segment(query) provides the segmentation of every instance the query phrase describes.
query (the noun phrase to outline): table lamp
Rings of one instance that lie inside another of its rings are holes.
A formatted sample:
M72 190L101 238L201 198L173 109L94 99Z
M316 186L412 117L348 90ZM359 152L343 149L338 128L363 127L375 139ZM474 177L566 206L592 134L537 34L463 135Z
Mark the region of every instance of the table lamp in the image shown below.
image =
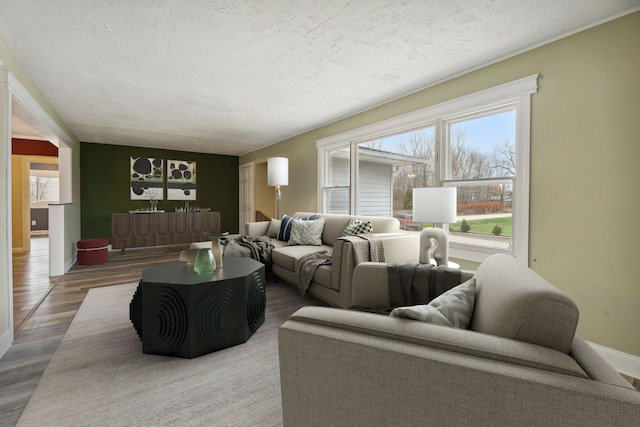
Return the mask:
M426 188L413 188L413 221L422 222L430 222L434 224L448 224L457 222L456 215L457 191L456 187L430 187ZM437 265L447 265L448 261L448 234L443 230L434 226L433 228L426 228L422 230L420 237L420 253L419 262L423 264L431 263L434 259Z

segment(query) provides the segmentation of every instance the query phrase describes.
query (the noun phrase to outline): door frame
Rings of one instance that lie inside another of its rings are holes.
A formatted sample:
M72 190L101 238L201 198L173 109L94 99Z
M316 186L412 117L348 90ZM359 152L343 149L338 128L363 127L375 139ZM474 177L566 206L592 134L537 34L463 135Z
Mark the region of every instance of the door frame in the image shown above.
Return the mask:
M7 126L5 155L6 163L2 165L7 172L7 178L12 176L12 134L13 100L24 110L24 117L19 117L31 126L46 139L59 148L59 168L60 202L72 203L72 152L74 145L74 141L47 112L12 72L5 72L5 79L6 94L5 103L6 120ZM6 252L7 256L7 267L4 278L7 284L7 293L6 297L9 329L0 339L0 357L7 351L14 339L13 330L14 326L13 311L13 278L12 265L13 261L12 240L12 220L11 180L8 178L5 203L7 208L6 218L7 230ZM64 217L59 221L48 225L64 230ZM53 246L50 237L50 253L52 247L63 247L65 242L54 242L58 246ZM64 241L64 235L60 236Z

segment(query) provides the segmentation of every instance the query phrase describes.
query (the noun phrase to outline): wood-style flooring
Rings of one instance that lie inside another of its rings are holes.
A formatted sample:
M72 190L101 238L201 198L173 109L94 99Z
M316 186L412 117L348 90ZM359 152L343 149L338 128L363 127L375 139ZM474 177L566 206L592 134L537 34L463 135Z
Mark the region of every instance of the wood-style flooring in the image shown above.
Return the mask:
M13 253L13 280L14 288L13 292L14 304L14 333L20 329L33 310L48 293L60 277L49 277L49 240L47 236L40 236L31 238L31 248L30 252Z
M0 361L0 426L14 426L36 387L42 375L79 307L90 288L138 282L142 270L160 263L177 260L180 252L189 245L182 245L131 250L123 254L118 251L110 252L108 263L94 266L73 266L65 275L49 278L48 273L48 238L32 238L31 252L24 254L14 254L13 261L14 308L14 343Z

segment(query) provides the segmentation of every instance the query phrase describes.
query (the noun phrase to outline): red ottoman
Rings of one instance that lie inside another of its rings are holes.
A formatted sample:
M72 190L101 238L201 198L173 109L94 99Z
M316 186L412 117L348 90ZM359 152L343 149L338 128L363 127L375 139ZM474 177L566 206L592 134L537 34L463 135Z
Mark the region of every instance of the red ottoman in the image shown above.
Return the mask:
M77 243L77 263L80 265L92 265L104 263L108 260L108 240L101 238L94 238L90 239L79 240Z

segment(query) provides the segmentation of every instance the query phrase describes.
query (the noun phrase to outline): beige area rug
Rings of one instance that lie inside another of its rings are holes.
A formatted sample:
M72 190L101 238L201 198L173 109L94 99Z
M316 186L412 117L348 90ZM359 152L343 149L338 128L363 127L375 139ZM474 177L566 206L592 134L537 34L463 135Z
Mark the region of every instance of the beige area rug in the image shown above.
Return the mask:
M282 425L281 402L277 345L277 329L299 306L319 303L313 297L300 297L297 288L288 284L267 282L266 321L246 343L193 359L186 359L142 354L141 342L128 318L130 303L136 284L91 289L86 297L18 422L18 426L274 426Z

